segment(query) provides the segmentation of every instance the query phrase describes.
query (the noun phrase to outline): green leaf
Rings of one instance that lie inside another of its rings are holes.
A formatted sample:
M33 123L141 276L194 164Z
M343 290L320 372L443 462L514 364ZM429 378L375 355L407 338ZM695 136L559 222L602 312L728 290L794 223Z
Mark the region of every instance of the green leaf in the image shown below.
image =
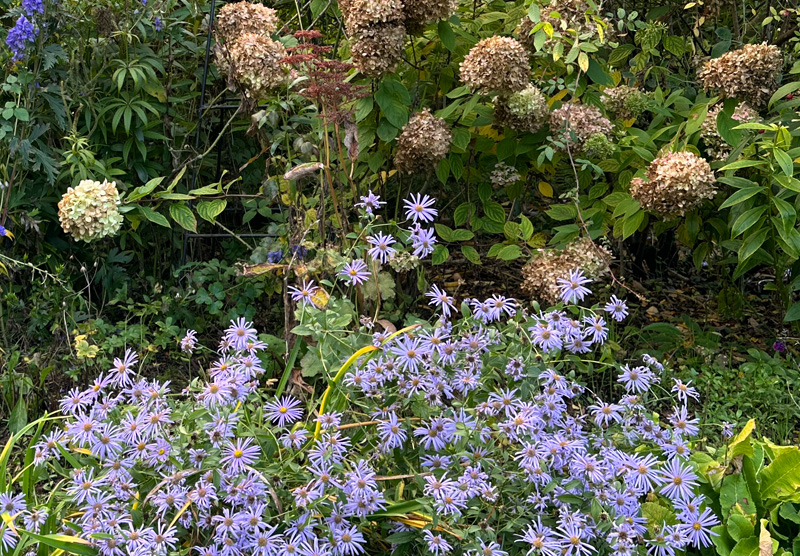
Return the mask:
M723 171L732 170L749 167L759 166L764 164L764 160L752 160L745 159L741 160L738 160L727 165L719 169L719 171Z
M169 210L171 216L183 229L197 233L197 222L195 217L188 205L184 203L175 203L170 205Z
M780 149L776 148L773 151L776 160L784 174L788 177L792 177L793 173L793 161L791 157L784 151Z
M622 236L625 240L638 230L644 220L646 213L640 210L624 218L622 226Z
M752 536L740 540L734 547L729 556L759 556L760 551L759 542L759 538Z
M630 55L636 48L634 44L627 43L629 44L624 44L617 47L611 52L608 59L609 65L617 67L622 66L627 60Z
M684 53L684 45L685 39L677 36L668 35L663 38L662 43L665 49L672 54L677 57L682 57Z
M57 534L40 535L32 532L19 529L19 531L23 537L28 537L43 545L62 550L67 554L75 554L83 556L96 556L97 552L95 549L87 545L85 540L80 538Z
M227 207L227 200L223 199L216 199L209 201L202 201L197 204L197 213L200 217L209 222L214 223L217 216Z
M452 230L452 241L458 242L465 241L469 241L473 239L475 234L472 231L461 228Z
M800 449L794 448L793 450L787 451L782 453L764 469L760 472L760 491L762 498L779 499L784 499L795 493L800 486Z
M409 116L408 112L408 108L411 104L410 96L407 89L401 82L394 79L384 79L380 84L374 98L390 123L397 128L403 127L408 121Z
M588 69L586 72L587 75L594 83L608 87L613 87L615 83L613 79L594 59L590 59Z
M732 474L724 477L722 483L719 500L723 511L723 515L728 515L733 507L738 504L746 513L751 513L755 514L756 508L752 503L752 499L745 478L740 474Z
M748 259L760 248L767 238L769 229L765 227L749 235L744 241L738 253L740 263Z
M161 214L143 205L139 205L138 208L140 213L149 221L168 228L172 228L171 227L167 219Z
M776 102L782 99L787 95L791 93L800 88L800 81L795 81L782 85L784 86L779 87L771 97L768 103L768 107L772 108Z
M739 190L732 194L720 207L720 209L728 208L736 205L750 198L759 193L763 192L764 190L760 185Z
M731 237L735 238L742 234L755 224L766 210L767 206L759 206L748 210L741 214L734 222L732 228Z
M444 246L438 243L434 248L431 259L432 265L438 265L444 263L449 257L449 250Z
M739 541L753 536L755 531L753 523L745 516L740 514L735 513L729 516L727 524L729 534L734 540Z
M500 249L496 256L502 260L509 261L514 260L522 256L522 252L519 246L515 245L506 245Z
M800 302L795 302L788 310L784 318L784 322L791 322L795 321L800 320Z
M16 434L27 424L28 416L27 405L24 397L20 397L14 407L9 417L8 426L11 433Z
M443 224L437 223L434 226L437 234L442 240L447 242L451 242L455 241L453 238L453 231L454 230Z
M459 205L454 212L454 223L456 226L460 226L467 222L475 211L475 205L468 202L464 202Z
M436 169L436 173L437 177L442 184L446 184L450 174L450 163L448 159L442 159L438 164Z
M451 52L455 51L456 43L456 38L448 20L441 20L438 24L438 35L444 46Z
M691 135L699 130L703 122L707 118L708 107L707 103L695 104L690 111L686 124L685 131L687 136Z
M479 265L481 262L480 255L474 247L467 245L462 245L461 248L462 253L466 259L470 261L471 263Z
M531 222L525 215L521 215L520 218L521 221L520 226L521 231L523 240L528 241L532 236L534 232L534 228Z
M137 187L128 194L125 200L128 202L131 202L142 198L149 194L163 181L164 177L158 177L150 180L142 186Z
M505 210L503 208L500 204L494 201L486 201L483 205L484 212L489 219L502 224L505 222L506 216Z
M560 221L572 220L577 217L577 211L573 204L562 204L560 205L554 205L545 213L553 219L553 220Z

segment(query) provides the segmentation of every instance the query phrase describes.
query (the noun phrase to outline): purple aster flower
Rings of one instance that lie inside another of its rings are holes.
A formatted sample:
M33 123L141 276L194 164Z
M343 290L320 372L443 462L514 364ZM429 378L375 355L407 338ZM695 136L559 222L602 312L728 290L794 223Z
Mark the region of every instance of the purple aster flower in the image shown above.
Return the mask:
M585 537L587 531L574 521L571 521L566 523L562 523L557 530L557 536L561 539L562 556L582 556L590 554L598 550Z
M297 302L301 302L308 304L313 304L312 298L319 289L314 284L314 280L308 281L304 280L299 287L291 286L288 287L288 291L293 301Z
M682 406L675 410L670 420L674 427L676 434L681 435L696 436L699 432L699 420L696 418L691 418L686 407Z
M598 401L598 403L589 407L588 409L593 412L593 419L596 424L602 428L606 428L615 422L622 422L622 416L621 411L623 410L622 406L615 404L608 404Z
M253 322L247 322L243 316L236 320L231 320L231 324L225 332L225 339L231 346L234 350L241 351L247 350L249 344L257 341L257 331L253 326Z
M674 385L671 390L672 392L676 393L678 400L685 403L691 398L695 400L699 400L699 394L695 388L691 384L691 380L684 384L680 379L674 378Z
M585 288L585 284L591 283L592 280L584 276L582 270L577 269L570 272L568 279L558 278L557 282L562 300L566 303L575 303L583 301L586 296L592 293L586 286Z
M388 416L387 420L381 422L377 425L377 429L382 442L382 446L386 449L402 448L407 438L407 434L400 423L396 414L392 411Z
M127 348L123 359L117 358L113 359L113 367L109 370L110 376L110 384L119 387L129 386L133 381L133 367L138 361L138 355L130 349Z
M330 556L332 552L332 548L329 542L324 540L322 542L318 537L314 537L311 541L304 541L299 547L297 551L297 556Z
M539 323L528 329L532 334L532 340L534 345L540 348L546 353L553 350L561 349L562 345L562 339L560 333L552 328L549 323Z
M367 269L366 263L360 259L355 259L349 263L338 273L341 278L340 279L344 281L349 281L354 285L358 285L368 281L371 275Z
M423 258L430 254L434 251L434 245L438 242L433 229L425 229L418 227L410 231L412 232L410 238L412 242L413 255Z
M639 366L639 367L630 368L628 365L623 365L621 373L618 378L618 382L623 384L626 390L630 393L644 393L648 391L655 378L652 373L648 368Z
M307 429L300 428L294 431L289 431L280 437L280 441L283 446L288 449L292 448L299 449L305 441L308 433Z
M183 352L188 354L192 354L195 349L197 345L197 332L191 329L186 332L185 336L181 340L180 345Z
M404 336L391 349L392 353L396 356L396 362L409 372L416 372L419 366L422 361L422 357L429 352L421 346L421 339Z
M150 540L150 545L153 553L159 556L165 556L169 551L174 550L178 542L176 535L177 531L175 527L169 527L162 523L155 532L154 531Z
M692 495L692 489L697 486L697 477L693 472L691 467L683 465L681 458L673 458L661 472L665 485L659 492L672 500L679 499L689 499Z
M406 218L411 219L415 222L421 221L424 222L432 222L438 214L437 210L432 208L436 201L428 195L415 194L411 194L410 199L405 199L404 202L406 210Z
M659 473L654 469L658 462L657 458L651 454L647 454L643 456L632 455L628 456L628 465L630 469L628 478L630 486L640 493L645 493L651 490L660 480Z
M491 541L489 543L485 543L483 539L479 539L480 545L480 549L476 549L470 552L475 556L508 556L508 553L502 549L500 545L497 542Z
M243 439L239 438L234 442L229 442L222 451L222 457L219 462L224 466L227 473L234 474L238 474L244 471L246 466L251 465L257 461L260 454L260 447L252 445L252 438Z
M605 320L600 316L596 315L594 316L589 316L584 318L584 322L587 326L586 331L586 338L590 339L591 343L602 344L606 341L608 334L608 329Z
M371 215L373 214L373 211L379 209L381 206L386 204L385 202L380 200L380 196L376 195L371 191L365 196L360 196L361 202L354 205L358 207L364 208L367 213Z
M620 322L626 318L628 314L628 309L625 301L620 299L616 295L612 295L607 304L605 305L604 310L608 313L610 313L611 318L618 322Z
M6 513L12 516L27 510L27 507L25 503L25 498L23 494L14 495L10 493L0 493L0 513Z
M723 438L728 439L732 438L734 434L734 426L732 423L724 422L722 425L722 434Z
M25 529L33 532L38 533L48 518L49 512L47 508L44 507L40 508L35 508L25 513L23 517L23 522L25 526Z
M368 243L372 246L368 251L373 260L378 261L385 264L396 252L396 248L390 247L397 241L390 235L379 232L373 236L368 236L367 239Z
M340 556L355 556L364 552L364 546L366 543L362 533L354 526L348 527L344 526L333 531L334 543L334 553Z
M331 412L322 414L317 418L317 422L320 423L321 428L324 430L337 428L341 424L342 414L338 412Z
M7 524L3 523L0 527L0 544L5 550L2 552L9 554L13 551L17 544L19 537Z
M687 543L696 548L702 548L712 546L712 541L710 535L717 536L718 534L712 531L711 527L718 525L719 521L710 508L706 508L702 513L698 515L688 523L680 524L678 527L685 536Z
M265 416L277 425L282 427L288 424L292 424L300 419L303 413L302 409L298 407L301 402L291 396L285 395L280 400L276 399L266 404L265 409Z
M452 546L439 534L434 535L430 530L425 530L423 533L424 538L430 552L437 556L451 552Z
M522 534L518 536L519 540L530 545L530 549L526 553L527 556L560 556L561 552L561 544L554 535L552 529L542 524L541 517L538 517L536 522L528 525L526 529Z

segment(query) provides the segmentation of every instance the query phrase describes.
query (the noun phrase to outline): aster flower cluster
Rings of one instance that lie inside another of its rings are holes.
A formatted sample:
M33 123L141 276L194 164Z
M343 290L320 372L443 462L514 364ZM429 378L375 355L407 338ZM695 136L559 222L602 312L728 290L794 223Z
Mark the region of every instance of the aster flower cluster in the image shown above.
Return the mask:
M171 393L169 383L139 377L137 355L130 350L86 389L73 389L60 403L65 422L34 445L34 465L65 476L53 494L52 515L11 491L0 494L0 505L18 527L5 526L0 541L9 550L19 541L21 523L28 531L59 532L84 539L103 556L164 556L188 546L202 556L356 556L403 539L439 556L458 551L474 556L519 554L587 556L595 552L632 554L639 549L667 556L685 548L708 548L717 520L698 491L700 479L688 457L700 425L688 409L698 392L688 383L675 380L671 388L677 404L663 420L648 405L651 389L663 379L664 366L650 355L618 368L619 400L602 401L578 384L562 353L587 354L606 344L612 331L607 320L623 321L627 312L624 300L613 298L604 307L555 309L529 316L515 300L501 296L465 300L459 312L447 292L435 286L427 295L442 317L433 325L413 326L391 335L376 334L372 352L336 374L334 395L305 401L291 395L265 393L260 354L265 347L252 323L243 318L231 322L218 347L215 361L182 393ZM577 270L557 285L564 300L574 304L589 296L591 282ZM424 197L416 196L406 206L415 221L428 221L435 215ZM191 330L181 344L188 353L198 347ZM502 517L491 508L504 507Z
M651 162L647 171L647 179L635 178L630 182L630 195L641 203L642 208L668 218L681 217L707 199L713 198L716 192L716 178L707 161L691 152L668 153Z
M433 253L437 240L434 229L424 226L432 222L439 213L434 207L436 200L427 195L419 194L413 194L404 201L406 219L411 220L411 227L404 230L400 238L402 242L390 234L379 231L366 236L367 255L374 263L406 266L409 256L418 263L422 259ZM346 263L338 273L340 280L353 285L361 285L371 279L372 274L366 262L360 258L355 258ZM377 194L371 192L361 198L361 203L355 204L363 209L365 216L374 217L374 211L384 203ZM304 290L294 286L290 291L294 301L309 303L310 297L301 294ZM404 243L407 250L401 250Z

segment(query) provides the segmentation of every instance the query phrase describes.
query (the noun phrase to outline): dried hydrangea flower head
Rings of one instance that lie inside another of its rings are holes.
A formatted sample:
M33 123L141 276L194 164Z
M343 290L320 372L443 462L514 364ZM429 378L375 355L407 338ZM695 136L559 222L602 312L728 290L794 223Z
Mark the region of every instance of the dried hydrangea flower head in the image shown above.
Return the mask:
M727 159L731 152L730 147L718 132L718 117L723 109L722 103L718 103L709 110L706 117L701 126L701 137L706 148L706 152L715 160L723 160ZM740 102L736 107L730 118L739 123L755 122L759 120L759 113L744 102Z
M607 273L609 264L612 258L611 252L604 248L595 244L588 237L582 237L566 245L563 250L551 249L540 249L536 257L522 268L523 281L522 286L523 291L542 303L550 305L558 303L561 299L561 292L558 286L558 279L568 279L572 270L579 269L588 279L597 280Z
M261 4L243 1L238 3L227 4L221 8L215 22L218 37L227 43L235 40L243 34L248 33L261 35L268 37L277 31L278 19L276 11Z
M555 31L569 37L580 36L587 38L597 35L597 28L599 24L591 20L592 9L585 0L553 0L540 6L540 22L550 23ZM522 21L517 27L514 33L529 51L535 52L534 36L531 32L536 25L530 18L524 17ZM544 45L553 44L554 40L548 39ZM560 17L551 17L555 13Z
M443 119L433 116L428 109L424 109L411 117L408 123L403 128L397 140L397 150L394 161L398 170L405 173L424 172L433 171L437 165L449 152L452 140L452 135L448 125Z
M425 24L434 21L449 19L455 13L457 6L457 0L405 0L404 14L406 27L408 28L409 32L416 33L422 30Z
M377 24L362 30L355 36L351 37L351 52L353 59L353 63L360 72L369 77L379 77L387 73L393 72L402 58L406 31L402 24L385 23L387 24Z
M553 111L550 115L550 126L554 139L565 145L569 144L570 150L581 152L587 151L587 141L594 135L601 134L607 137L611 134L613 127L612 123L607 119L597 107L581 103L568 103Z
M743 100L755 107L762 106L777 87L779 74L782 67L783 57L777 46L764 44L747 44L741 49L726 53L717 58L708 60L698 74L698 78L705 90L713 90L725 97Z
M519 131L537 133L548 119L548 108L547 99L536 86L529 84L526 88L507 96L494 98L495 112L495 120L499 125L503 125Z
M646 93L637 88L624 85L605 89L602 94L601 101L604 107L617 118L624 120L636 119L646 110L649 104L649 98Z
M521 177L516 168L503 162L498 162L494 168L490 175L490 180L494 188L498 189L509 186L519 181Z
M58 203L60 224L65 233L72 235L75 239L87 242L116 234L122 223L122 217L118 209L120 202L119 195L115 182L87 180L82 180L76 188L70 187Z
M716 192L714 174L706 160L690 152L667 153L651 162L648 168L646 181L636 177L630 183L630 193L641 205L643 209L660 215L665 218L680 217L700 204L702 200L713 198Z
M353 0L347 3L343 12L346 30L349 36L353 37L375 25L388 23L397 24L403 24L403 2L399 0Z
M473 89L483 92L493 91L510 93L520 91L526 88L529 84L530 66L527 53L522 45L516 40L509 37L493 36L480 41L472 48L460 65L460 76L462 81Z
M274 88L286 82L288 70L283 61L287 54L284 47L281 43L263 35L251 33L245 33L229 44L226 52L231 64L226 68L229 72L229 81L233 87L239 85L247 97L256 100L263 99ZM219 64L222 71L225 64Z

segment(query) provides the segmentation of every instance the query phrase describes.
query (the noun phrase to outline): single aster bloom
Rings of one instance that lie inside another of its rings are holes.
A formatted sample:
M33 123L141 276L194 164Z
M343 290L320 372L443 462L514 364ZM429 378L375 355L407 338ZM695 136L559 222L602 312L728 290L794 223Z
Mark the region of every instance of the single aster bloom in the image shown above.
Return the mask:
M642 366L631 368L627 365L622 366L622 372L618 378L618 382L623 384L626 390L630 393L644 393L648 391L655 378L652 373L648 368Z
M192 354L196 347L197 343L196 330L187 330L186 334L180 343L182 352L189 354Z
M687 543L696 548L706 547L711 546L712 542L710 535L717 536L718 534L712 531L710 528L720 523L718 519L712 512L710 508L706 508L703 512L688 523L681 524L679 527L682 533L684 533Z
M628 314L628 310L626 302L620 299L615 295L613 294L604 308L605 312L610 313L611 318L618 322L620 322L626 318Z
M692 489L698 485L696 481L697 477L689 466L684 466L680 458L677 457L672 459L662 471L662 475L665 485L659 492L666 496L671 500L680 499L687 500L692 497Z
M406 210L406 218L411 219L415 222L432 222L438 214L437 210L432 208L436 201L428 195L415 194L411 194L410 199L405 199L404 202Z
M276 399L266 404L265 409L265 416L275 424L282 427L288 424L292 424L300 419L303 413L302 409L298 407L300 405L300 401L288 395L282 397L280 400Z
M361 202L354 205L358 207L364 208L367 213L371 215L373 214L373 211L379 209L381 205L385 205L386 203L380 200L380 196L376 195L371 191L365 196L360 196Z
M113 359L113 367L109 371L110 375L110 383L115 386L127 386L132 383L133 367L138 361L138 355L130 349L127 348L123 359L117 358Z
M452 546L439 534L434 535L430 530L425 530L423 532L428 548L434 555L439 556L451 552Z
M354 285L359 285L369 280L370 274L364 261L360 259L355 259L346 265L339 273L339 275L343 281L349 281Z
M430 254L434 251L434 245L438 242L433 229L425 229L418 227L412 231L412 233L410 237L412 241L413 255L422 258Z
M562 300L566 303L575 303L583 301L585 297L592 292L584 285L592 282L591 279L585 277L580 269L570 271L569 279L559 278L557 281Z
M257 331L253 326L253 322L247 322L243 316L235 321L231 319L231 326L225 332L225 339L234 350L241 351L248 349L248 345L257 340Z
M293 301L298 302L302 302L308 304L313 304L312 298L319 289L314 284L314 280L308 281L304 280L299 287L293 286L288 286L288 291Z
M368 243L372 246L368 251L369 255L375 260L385 264L396 252L396 248L390 247L397 241L390 235L379 232L373 236L368 236L367 239Z
M429 305L437 307L441 307L443 316L448 319L452 311L455 312L454 299L446 294L447 293L436 285L433 285L431 290L425 293L425 296L431 298Z

